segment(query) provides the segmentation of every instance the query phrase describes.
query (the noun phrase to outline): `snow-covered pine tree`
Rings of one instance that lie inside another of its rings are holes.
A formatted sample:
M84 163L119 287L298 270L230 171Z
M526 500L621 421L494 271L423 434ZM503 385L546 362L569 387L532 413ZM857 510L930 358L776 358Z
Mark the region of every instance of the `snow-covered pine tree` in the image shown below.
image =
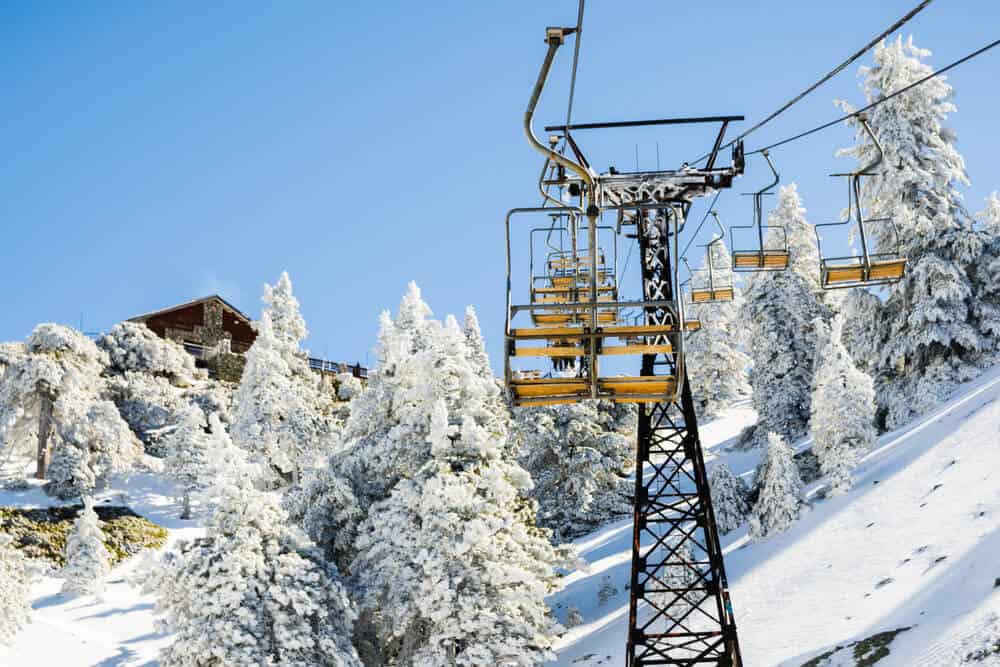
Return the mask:
M444 400L449 414L458 421L460 415L470 415L492 433L506 433L507 411L498 412L495 402L500 392L493 378L472 365L465 335L453 317L446 318L445 324L428 319L431 312L414 283L410 283L394 320L387 311L381 315L376 369L369 376L368 388L352 401L351 413L342 436L343 450L335 454L332 463L339 477L349 480L362 508L385 498L399 479L409 476L430 458L429 432L431 410L438 400Z
M175 633L174 642L159 654L163 667L202 667L206 665L285 665L295 667L361 667L350 640L355 613L335 567L324 562L313 546L288 528L288 517L280 508L277 495L255 488L262 467L248 462L246 452L232 444L215 415L210 416L210 428L215 438L207 466L213 473L213 485L204 495L212 509L205 538L181 543L142 575L143 590L157 594L157 625L162 631Z
M306 354L299 347L307 333L287 273L283 273L275 287L265 286L264 302L266 306L259 321L254 324L258 334L246 357L246 363L239 387L234 397L235 408L231 431L234 442L261 457L269 466L263 482L274 488L297 480L303 471L316 465L318 458L327 452L336 426L331 418L329 400L323 397L319 388L319 378L310 371Z
M351 373L343 372L336 375L337 391L337 398L341 401L350 401L357 395L363 391L363 383Z
M632 509L629 499L634 484L630 476L634 466L634 450L635 409L608 401L589 401L584 403L518 409L515 414L516 439L520 446L520 462L531 475L535 485L530 494L539 504L538 523L552 530L557 542L567 541L591 531L603 524L629 515Z
M93 498L84 495L82 508L67 539L65 547L65 565L62 575L64 579L62 592L77 595L100 595L105 589L107 575L110 571L110 553L105 545L101 522L93 507Z
M748 500L748 490L745 483L733 473L729 466L723 462L713 467L709 475L709 484L716 522L719 532L724 535L736 529L746 521L750 511Z
M31 620L30 590L34 573L26 557L13 545L13 537L5 533L0 533L0 644L12 644L18 631Z
M799 516L801 501L800 496L802 484L794 459L792 449L780 435L772 432L768 434L768 447L765 460L758 470L759 490L758 497L751 514L749 533L752 539L757 540L786 530Z
M822 473L828 477L831 493L838 494L850 490L852 483L851 474L858 461L874 444L876 436L875 423L875 395L873 382L867 374L857 369L842 342L842 317L838 316L829 327L822 322L816 322L817 329L822 331L822 343L818 354L812 401L810 428L814 441L813 450L819 461Z
M467 352L470 363L484 379L493 379L493 375L486 349L485 341L483 337L475 309L472 305L468 305L465 310L463 325L463 330L467 344Z
M789 270L755 274L750 280L741 314L747 329L746 346L753 363L749 378L753 393L753 405L758 414L758 423L754 431L753 444L760 444L765 433L775 432L791 440L806 434L810 412L811 388L814 363L816 334L813 322L816 317L827 317L827 310L817 297L817 255L812 228L805 218L805 211L796 188L793 184L780 188L777 206L768 219L768 225L785 228L791 253Z
M748 396L752 392L746 377L751 358L739 350L742 334L738 319L742 298L742 292L734 287L734 301L693 305L689 307L692 316L700 320L702 327L685 338L688 375L696 410L701 417L712 418L741 398ZM709 245L712 256L706 258L702 268L706 268L710 260L716 275L721 273L727 281L732 279L729 254L722 240Z
M192 497L199 489L205 478L206 470L207 450L212 440L206 430L206 418L201 409L194 405L189 405L183 412L177 426L165 439L164 448L167 452L165 459L165 471L174 480L177 490L181 493L182 510L180 518L186 520L192 518Z
M903 280L891 287L879 319L876 374L877 396L888 428L895 428L939 402L955 383L976 375L983 351L992 347L971 306L975 291L970 275L981 252L981 241L962 205L958 186L968 184L964 162L954 145L956 134L942 123L956 108L952 102L953 90L943 77L937 77L869 111L869 123L886 152L879 176L863 179L862 198L870 218L892 217L899 232L899 245L908 262ZM867 101L873 103L931 73L933 69L923 61L931 53L902 38L876 46L873 67L861 67ZM858 145L840 152L866 163L875 158L875 148L858 127ZM873 226L870 235L877 251L893 252L897 241L888 226ZM845 111L853 108L841 101Z
M0 386L0 443L20 456L36 456L38 474L50 480L49 491L62 497L71 497L90 490L106 481L110 473L127 470L142 450L111 402L104 400L105 383L100 374L108 362L107 355L90 340L75 330L57 324L40 324L33 330L24 347L24 354L10 355Z
M977 282L977 297L975 301L975 308L981 330L992 338L995 350L1000 346L1000 195L994 190L987 199L987 206L978 216L981 222L980 232L982 236L984 249L982 257L977 264L976 276Z
M558 587L555 569L566 562L567 554L550 546L546 532L532 527L533 504L520 500L532 483L526 471L502 458L503 438L486 430L467 415L458 428L451 424L444 399L437 399L430 413L430 458L423 466L395 485L387 499L374 505L359 532L358 553L352 571L363 593L363 617L371 625L361 637L369 665L400 664L427 667L442 665L533 665L554 657L550 647L558 629L543 598Z
M185 408L193 401L198 401L207 393L220 390L220 383L207 379L205 371L196 369L193 357L174 341L162 339L141 323L124 322L114 326L110 332L98 340L97 345L108 354L110 362L104 372L108 396L116 405L122 417L145 446L147 453L162 457L166 453L161 436L180 420Z
M123 322L113 326L111 331L98 340L97 345L109 355L109 369L122 374L131 372L166 378L173 386L187 386L193 383L199 374L195 366L193 357L178 343L159 337L144 324L135 322Z

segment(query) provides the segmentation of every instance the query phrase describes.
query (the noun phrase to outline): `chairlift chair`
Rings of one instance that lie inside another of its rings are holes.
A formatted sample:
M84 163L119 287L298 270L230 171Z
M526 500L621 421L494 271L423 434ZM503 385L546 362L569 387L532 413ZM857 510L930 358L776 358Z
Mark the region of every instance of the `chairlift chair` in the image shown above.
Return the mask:
M788 269L789 254L786 230L781 226L763 224L763 197L769 194L781 179L770 158L768 151L764 150L762 154L773 174L774 180L759 191L752 193L754 209L754 224L745 226L731 226L730 233L734 246L732 252L732 266L734 271L746 272L781 271ZM736 249L737 238L736 230L756 230L757 248ZM772 242L769 248L767 242Z
M688 293L690 303L694 304L732 302L735 296L733 277L728 261L725 267L716 267L714 259L716 246L721 248L725 234L724 229L716 212L712 210L708 212L713 216L720 231L709 243L702 246L706 249L706 268L692 269L685 258L682 258L689 271L690 277L688 281L689 288Z
M901 255L898 230L891 217L875 218L865 218L862 210L860 180L862 176L876 176L881 174L872 171L883 161L884 153L880 143L868 123L865 114L858 114L856 117L876 148L876 157L873 162L852 172L830 175L848 178L849 196L847 218L839 222L814 225L820 257L820 281L823 289L834 289L875 286L895 283L901 280L905 272L906 258ZM860 242L860 254L837 257L824 256L820 228L852 225L857 226ZM869 245L868 232L872 227L882 225L892 230L893 242L889 251L873 252Z
M508 294L505 378L513 403L518 406L568 404L596 398L620 402L661 402L677 393L676 376L608 375L601 373L601 358L669 354L679 349L681 333L675 323L680 321L677 310L671 322L656 324L628 321L625 313L654 304L670 307L677 306L649 300L619 302L614 264L608 265L603 252L598 245L592 258L590 248L577 247L577 256L567 263L561 262L568 257L558 251L546 255L544 276L531 276L531 302L524 305L512 305ZM513 362L523 357L548 358L553 366L550 374L525 373L515 369ZM511 215L552 209L514 209L508 216L508 239ZM576 271L575 261L586 254L586 271ZM571 279L569 283L558 282L563 277ZM526 314L530 321L519 324Z

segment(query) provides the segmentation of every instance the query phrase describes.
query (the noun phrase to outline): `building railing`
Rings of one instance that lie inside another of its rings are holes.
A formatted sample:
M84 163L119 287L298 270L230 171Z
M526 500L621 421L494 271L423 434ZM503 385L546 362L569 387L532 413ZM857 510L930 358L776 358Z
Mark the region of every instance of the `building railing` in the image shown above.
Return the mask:
M362 379L367 379L368 375L368 369L360 366L360 364L351 365L342 363L334 362L317 358L309 358L309 362L310 368L323 372L340 373L350 373L355 377Z

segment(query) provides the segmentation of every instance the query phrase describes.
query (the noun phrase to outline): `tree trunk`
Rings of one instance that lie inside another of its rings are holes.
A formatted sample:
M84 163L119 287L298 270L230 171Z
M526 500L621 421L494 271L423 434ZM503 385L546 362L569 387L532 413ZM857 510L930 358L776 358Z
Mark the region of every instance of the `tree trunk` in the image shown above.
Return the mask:
M191 509L191 495L189 491L185 491L183 497L182 511L180 519L185 520L189 520L192 518Z
M53 398L50 392L41 389L37 441L36 471L35 475L36 479L45 479L51 455L50 446L50 440L52 432Z

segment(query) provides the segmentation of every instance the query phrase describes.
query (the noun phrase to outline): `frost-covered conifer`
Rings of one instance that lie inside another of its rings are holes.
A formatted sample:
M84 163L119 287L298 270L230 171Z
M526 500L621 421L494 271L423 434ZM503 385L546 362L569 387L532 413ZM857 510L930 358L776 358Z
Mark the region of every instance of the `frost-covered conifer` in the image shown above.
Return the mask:
M717 528L724 535L736 529L746 521L750 511L748 503L748 491L744 482L734 474L730 468L724 462L713 467L709 475L709 482Z
M790 270L755 274L746 292L741 317L747 328L746 345L753 364L750 374L754 407L758 413L757 442L766 432L775 432L786 438L795 439L805 434L810 414L810 396L815 355L816 335L813 320L826 314L826 309L816 296L815 249L811 256L790 257ZM812 231L804 217L805 211L794 184L780 189L777 208L769 215L768 224L783 227L786 231L790 248L798 248L801 254Z
M445 402L439 399L431 413L430 459L409 478L399 481L387 499L376 504L359 530L358 556L351 568L364 595L362 604L373 629L365 639L374 664L405 664L426 667L445 665L537 664L554 656L550 647L558 631L543 598L559 586L554 568L565 562L565 555L550 546L545 532L532 528L533 504L521 501L532 480L521 467L502 459L503 440L466 415L459 429L451 427Z
M364 516L350 484L330 464L307 471L303 479L285 493L282 504L292 520L299 525L322 551L327 558L341 568L346 569L353 558L357 527Z
M874 425L875 411L875 394L872 380L867 374L856 368L841 340L843 319L836 317L830 328L818 321L817 328L823 331L823 342L818 355L812 402L812 413L810 428L814 440L813 451L817 456L823 474L829 477L831 491L835 494L848 491L852 484L851 474L858 461L874 444L876 433Z
M734 289L736 297L733 301L688 306L693 316L701 321L701 328L686 337L685 342L688 376L696 408L700 416L712 418L741 398L748 396L751 390L746 378L751 359L738 349L742 335L739 313L742 297L739 290ZM710 244L712 267L727 280L732 280L729 256L723 241ZM705 267L710 259L706 256Z
M337 398L341 401L349 401L362 392L363 388L362 382L352 374L347 372L337 374L336 378L337 388Z
M107 486L112 474L129 471L141 453L141 446L118 412L114 404L109 401L98 401L87 404L74 403L69 406L69 394L62 394L56 403L56 411L63 416L57 426L61 442L54 452L48 473L49 481L46 491L62 498L67 498Z
M490 407L500 392L493 378L472 361L467 337L454 318L434 322L415 284L411 284L395 318L382 314L377 363L366 391L354 399L341 450L331 457L330 471L305 489L305 504L328 511L315 511L311 535L341 562L348 556L336 537L358 525L350 571L363 598L357 643L368 664L443 665L532 664L548 656L556 628L543 599L556 586L555 567L563 563L566 555L549 544L548 532L535 527L530 476L507 455L506 419ZM307 524L309 513L294 513Z
M205 538L182 543L142 576L143 590L157 593L158 628L175 634L174 642L159 654L163 667L202 667L206 665L285 665L297 667L361 667L350 640L355 614L335 567L324 562L314 548L291 531L276 494L256 489L255 482L261 467L248 462L246 453L231 443L216 416L212 415L209 428L217 435L215 446L209 450L208 469L213 470L213 485L204 495L212 509Z
M463 329L466 340L469 361L481 376L487 379L493 379L493 375L479 323L475 308L470 305L466 307L463 324Z
M246 356L246 363L239 387L234 397L235 407L231 431L234 442L261 457L269 466L264 482L274 487L298 479L303 470L314 466L317 458L327 449L334 426L329 414L329 401L324 399L319 389L319 379L309 370L307 356L300 348L300 343L307 333L287 276L284 272L275 287L265 286L265 307L260 320L255 325L257 336Z
M0 644L11 644L19 630L30 621L31 612L30 591L34 572L28 563L27 558L14 546L12 537L5 533L0 533Z
M85 493L106 482L110 474L127 470L141 452L139 445L112 403L104 399L106 386L101 374L108 361L108 356L91 341L75 330L57 324L40 324L34 329L25 346L25 354L11 360L0 383L0 443L21 455L35 456L42 441L51 459L51 465L38 467L50 480L49 491L63 498ZM39 460L47 463L49 456L38 456ZM45 438L39 438L39 431L44 428Z
M605 401L589 401L584 403L518 409L514 415L521 452L521 463L531 475L535 485L530 494L539 503L538 524L552 530L557 541L567 541L591 531L605 523L629 515L632 509L629 499L634 483L629 475L633 471L635 414L634 408Z
M465 336L454 318L447 318L445 324L428 319L431 312L414 283L410 283L395 320L386 312L381 315L376 368L370 376L367 389L352 402L351 413L342 436L345 449L333 457L338 474L351 482L359 502L364 508L384 498L399 479L420 468L430 455L430 416L437 401L444 400L450 415L469 415L493 433L506 432L506 410L499 412L495 402L500 393L496 383L471 364Z
M979 215L984 249L983 254L977 265L976 274L978 289L975 307L981 330L992 338L994 349L1000 346L1000 195L994 191L987 199L987 206Z
M766 458L758 472L759 488L758 498L751 514L749 535L756 540L785 531L798 518L801 504L800 496L802 484L793 456L793 450L782 437L775 433L769 433Z
M975 290L971 280L972 263L980 257L982 244L963 208L958 186L968 184L964 162L954 145L956 134L942 123L955 109L952 87L940 76L870 110L868 119L886 154L878 177L864 178L862 198L870 218L893 217L899 232L899 242L907 263L904 279L890 288L878 325L876 380L879 404L886 413L886 425L893 429L943 399L955 382L975 376L982 352L991 346L971 306ZM875 47L874 66L862 68L866 98L873 103L929 74L933 69L923 61L931 53L901 39ZM890 227L873 225L870 234L877 252L894 252L897 243ZM841 153L853 156L863 165L875 157L875 148L858 127L858 145Z
M186 386L193 383L198 373L195 367L193 357L184 350L182 346L173 341L160 338L144 324L133 322L122 322L114 326L111 331L98 341L98 346L108 354L110 363L109 368L120 373L135 372L165 378L176 386Z
M212 445L212 438L206 431L206 417L198 406L190 405L184 411L177 426L167 437L164 444L167 454L164 461L167 474L173 479L177 488L181 495L182 506L181 519L192 519L192 496L202 487L206 474L207 449Z
M66 565L63 570L63 592L78 595L100 595L105 589L107 575L110 571L110 554L104 543L102 524L93 508L93 498L84 495L82 508L66 541L65 552Z

